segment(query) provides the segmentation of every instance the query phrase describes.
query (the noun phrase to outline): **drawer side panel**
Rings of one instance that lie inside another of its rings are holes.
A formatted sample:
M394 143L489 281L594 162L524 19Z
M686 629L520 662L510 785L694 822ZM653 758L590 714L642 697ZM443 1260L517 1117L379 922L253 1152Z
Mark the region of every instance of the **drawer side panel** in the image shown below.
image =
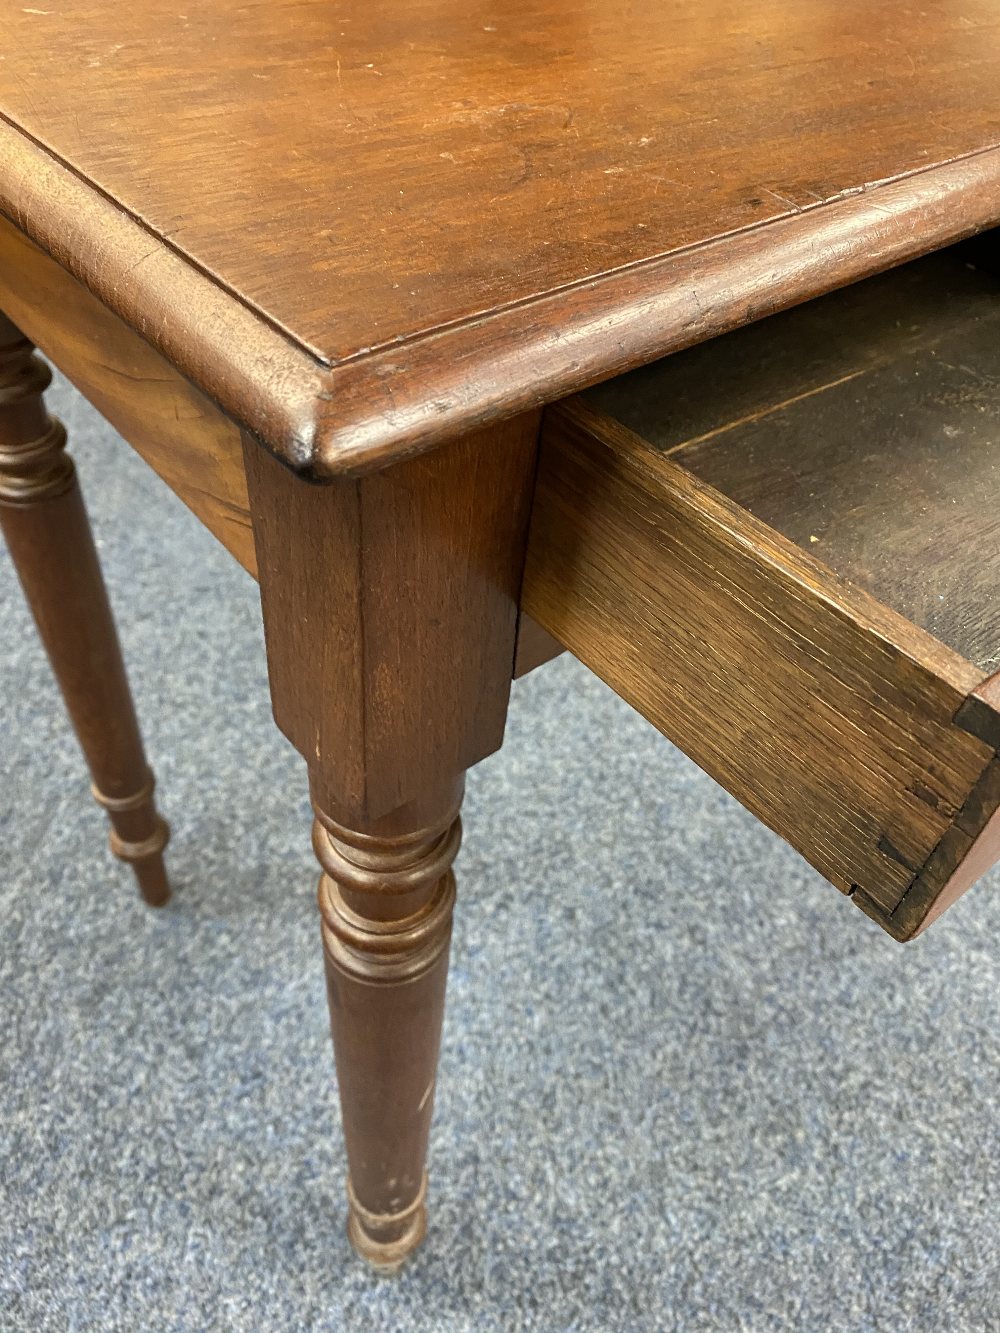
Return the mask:
M860 891L883 917L891 915L962 811L994 752L988 743L957 725L953 719L983 675L961 657L839 577L683 469L656 455L627 430L572 400L547 413L523 597L523 609L845 893Z

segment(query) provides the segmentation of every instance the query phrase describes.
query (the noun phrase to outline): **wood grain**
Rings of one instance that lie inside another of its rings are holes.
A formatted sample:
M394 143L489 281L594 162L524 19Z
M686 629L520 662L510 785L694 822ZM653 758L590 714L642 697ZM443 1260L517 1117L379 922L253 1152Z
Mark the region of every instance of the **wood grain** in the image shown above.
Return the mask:
M501 745L511 684L528 516L534 482L539 415L531 414L378 474L316 487L290 472L248 436L245 447L273 708L278 724L308 762L315 817L314 845L324 871L320 889L328 994L349 1163L349 1235L358 1252L377 1267L395 1268L422 1239L425 1225L425 1158L434 1092L455 887L451 866L459 839L458 811L465 769Z
M464 441L365 478L312 486L271 458L254 440L245 445L275 719L317 775L322 772L326 785L317 798L322 809L341 809L344 823L379 817L420 797L429 785L460 773L501 745L512 674L519 594L534 473L538 414L530 414Z
M3 4L4 60L0 65L0 209L224 409L292 466L320 477L360 471L455 437L975 231L1000 219L999 25L992 0L940 0L915 10L888 4L716 0L679 10L650 1L590 0L567 8L545 0L517 0L500 15L444 0L417 0L403 9L301 0L249 4L218 0L184 13L162 0L124 11L68 0L55 10Z
M154 777L147 763L116 630L75 468L65 451L66 433L60 422L47 414L42 396L51 376L31 345L5 315L0 315L0 525L93 780L93 796L106 810L111 826L110 847L116 856L132 865L143 898L151 906L162 906L171 896L163 855L170 831L154 805Z
M962 709L984 678L981 670L832 571L620 425L576 399L547 412L522 598L524 609L844 892L859 895L888 930L908 938L925 918L902 923L892 916L950 831L968 821L978 784L995 758L995 747L962 726Z
M834 570L959 652L986 673L1000 671L1000 508L996 503L1000 453L1000 281L969 265L962 249L937 254L622 377L588 395L588 400Z
M0 305L177 494L252 575L256 567L239 429L202 393L185 380L171 364L5 219L0 218Z
M855 902L900 940L911 939L923 931L1000 860L1000 756L995 755L973 788L962 810L890 916L886 919L863 894L855 894ZM982 683L973 693L969 702L979 706L971 711L967 706L962 712L974 716L973 728L996 747L1000 745L1000 673Z
M395 1270L422 1240L426 1229L426 1156L434 1101L456 885L452 865L462 836L458 814L464 784L460 777L436 789L432 783L419 801L386 818L347 828L318 803L313 843L323 869L319 893L330 1018L350 1173L348 1234L358 1253L377 1269Z

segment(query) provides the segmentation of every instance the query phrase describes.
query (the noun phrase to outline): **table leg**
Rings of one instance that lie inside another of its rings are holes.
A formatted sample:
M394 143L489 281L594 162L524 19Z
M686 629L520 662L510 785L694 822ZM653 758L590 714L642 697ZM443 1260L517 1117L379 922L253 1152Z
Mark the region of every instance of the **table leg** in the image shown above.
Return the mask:
M153 796L154 779L145 757L116 632L73 462L64 451L66 436L61 423L47 415L42 396L52 376L31 345L6 318L0 314L0 524L91 773L95 798L106 809L111 823L110 846L117 857L132 863L144 900L155 907L167 902L170 892L162 858L169 828L156 811Z
M462 781L453 782L389 817L368 822L364 829L344 827L321 806L320 784L314 781L315 849L323 869L319 892L328 998L349 1171L349 1236L357 1251L375 1267L393 1271L425 1235L426 1158L443 1017L455 883L451 865L459 845Z
M348 1233L357 1251L377 1268L395 1269L424 1236L425 1159L433 1104L455 886L451 865L460 841L458 813L465 769L501 745L512 676L519 593L534 472L538 414L530 415L371 476L318 486L295 476L247 438L245 458L260 581L272 699L276 721L308 762L316 821L314 845L323 869L320 901L329 1004L350 1177Z

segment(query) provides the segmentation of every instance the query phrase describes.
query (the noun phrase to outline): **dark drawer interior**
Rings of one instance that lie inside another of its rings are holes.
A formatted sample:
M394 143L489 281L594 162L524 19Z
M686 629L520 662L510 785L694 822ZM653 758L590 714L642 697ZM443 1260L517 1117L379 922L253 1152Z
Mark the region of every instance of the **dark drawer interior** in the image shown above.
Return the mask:
M985 670L1000 671L1000 278L972 262L975 251L961 247L934 255L602 385L584 398L640 435L650 446L717 488L764 522Z

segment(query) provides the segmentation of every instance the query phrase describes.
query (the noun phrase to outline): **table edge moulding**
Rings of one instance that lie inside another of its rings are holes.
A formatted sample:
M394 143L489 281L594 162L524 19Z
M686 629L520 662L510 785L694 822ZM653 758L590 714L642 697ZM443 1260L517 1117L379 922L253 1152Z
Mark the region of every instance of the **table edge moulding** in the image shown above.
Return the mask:
M529 300L352 356L335 365L326 364L0 114L0 211L292 470L315 480L362 474L514 416L662 356L966 237L1000 220L1000 147L994 146L790 211L782 216L540 294Z

